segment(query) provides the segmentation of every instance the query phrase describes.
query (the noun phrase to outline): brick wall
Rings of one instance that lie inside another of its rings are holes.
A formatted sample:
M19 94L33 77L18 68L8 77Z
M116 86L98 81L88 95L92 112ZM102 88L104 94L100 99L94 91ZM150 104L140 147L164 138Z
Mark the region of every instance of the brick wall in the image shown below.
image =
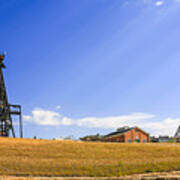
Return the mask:
M144 143L149 142L149 135L140 129L139 128L135 128L125 133L120 135L121 134L117 135L119 134L105 138L103 141L108 142L126 142L126 143L130 142L128 143L133 142L137 142Z
M126 133L125 134L125 142L135 142L135 141L143 143L144 142L149 142L149 135L145 133L139 129L137 128L135 128L131 130Z

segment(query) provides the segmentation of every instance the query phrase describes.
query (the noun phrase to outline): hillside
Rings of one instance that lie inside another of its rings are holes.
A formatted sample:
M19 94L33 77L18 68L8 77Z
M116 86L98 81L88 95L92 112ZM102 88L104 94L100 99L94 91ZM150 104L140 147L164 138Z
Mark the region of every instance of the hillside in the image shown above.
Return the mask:
M31 176L117 176L137 173L158 172L165 171L180 170L180 144L128 144L106 143L91 143L83 142L61 141L46 140L14 139L0 138L0 175Z

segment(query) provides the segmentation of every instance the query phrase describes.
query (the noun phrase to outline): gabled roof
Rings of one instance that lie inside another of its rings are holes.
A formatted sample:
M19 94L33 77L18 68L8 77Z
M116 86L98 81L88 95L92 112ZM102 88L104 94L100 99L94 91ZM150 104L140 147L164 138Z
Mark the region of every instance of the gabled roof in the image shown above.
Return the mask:
M104 136L105 137L107 137L119 134L123 134L133 129L134 129L134 127L132 128L128 128L119 130L115 132L113 132L109 134Z
M116 135L122 135L131 130L137 128L137 129L145 134L150 135L141 129L137 127L130 127L132 128L129 127L127 128L123 128L115 132L113 132L109 134L104 136L104 138Z

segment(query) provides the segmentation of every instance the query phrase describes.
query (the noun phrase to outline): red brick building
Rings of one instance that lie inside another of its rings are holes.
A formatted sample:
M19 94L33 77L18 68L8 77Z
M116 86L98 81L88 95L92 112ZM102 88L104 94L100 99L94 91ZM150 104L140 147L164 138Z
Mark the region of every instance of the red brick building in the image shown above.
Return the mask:
M135 142L144 143L149 142L149 134L144 131L141 129L137 127L131 127L133 128L126 127L122 127L124 128L120 128L115 132L111 133L105 136L104 135L103 141L108 142L128 142L126 143L130 142L128 143Z

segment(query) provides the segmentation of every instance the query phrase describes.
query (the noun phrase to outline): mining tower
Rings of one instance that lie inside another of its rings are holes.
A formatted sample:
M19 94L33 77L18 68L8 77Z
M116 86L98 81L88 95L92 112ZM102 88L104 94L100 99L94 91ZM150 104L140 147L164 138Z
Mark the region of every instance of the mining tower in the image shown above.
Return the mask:
M13 118L14 116L18 116L19 120L19 132L21 139L23 136L22 119L21 106L19 105L15 105L9 104L8 100L7 93L4 80L3 73L3 69L4 69L7 67L4 65L5 53L1 53L3 54L0 54L0 136L7 137L9 137L11 132L13 137L17 137L16 136L13 124Z

